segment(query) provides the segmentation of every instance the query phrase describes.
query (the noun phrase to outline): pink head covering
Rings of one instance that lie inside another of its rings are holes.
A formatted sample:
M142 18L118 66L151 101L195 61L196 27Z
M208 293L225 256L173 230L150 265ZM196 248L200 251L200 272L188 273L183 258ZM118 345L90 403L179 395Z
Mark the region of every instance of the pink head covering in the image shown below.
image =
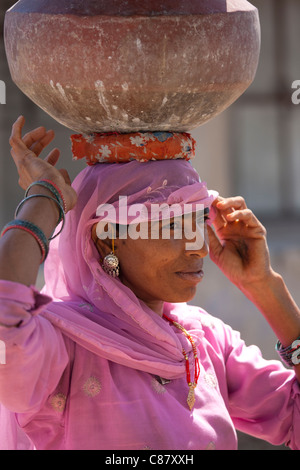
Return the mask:
M189 162L182 160L141 162L134 161L118 164L101 163L84 169L75 179L73 186L78 195L78 201L74 209L67 214L65 227L61 235L52 241L48 258L45 264L45 277L46 285L43 292L51 296L55 301L48 308L44 315L67 335L92 352L115 362L170 379L185 375L185 363L182 353L183 344L188 353L192 353L189 341L174 334L168 323L137 298L134 293L119 280L112 278L102 270L97 250L91 237L92 226L100 220L96 213L99 205L107 203L114 204L117 208L120 195L126 195L130 204L156 202L203 204L204 207L209 207L218 193L208 192L205 183L200 183L198 175ZM170 305L165 304L167 314L174 308Z

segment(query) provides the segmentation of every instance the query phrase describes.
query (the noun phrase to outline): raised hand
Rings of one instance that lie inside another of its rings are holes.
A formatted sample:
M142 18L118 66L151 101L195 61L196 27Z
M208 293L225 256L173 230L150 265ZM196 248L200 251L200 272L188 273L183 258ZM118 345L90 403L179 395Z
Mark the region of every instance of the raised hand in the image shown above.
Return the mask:
M20 116L14 124L9 142L11 146L11 153L17 168L19 176L19 184L25 191L30 184L37 180L46 179L52 180L60 189L65 199L67 211L73 208L76 203L77 197L76 193L71 186L71 181L66 169L58 170L55 166L59 159L60 153L58 149L54 149L48 154L44 160L39 157L42 152L54 138L54 131L48 131L43 127L36 128L22 137L22 132L25 122L24 116Z
M227 199L219 198L215 201L214 206L217 214L213 224L215 231L209 226L208 231L210 247L210 257L223 272L227 276L229 280L239 287L245 289L250 284L265 281L272 272L270 264L269 252L266 239L266 230L246 204L242 197L232 197Z

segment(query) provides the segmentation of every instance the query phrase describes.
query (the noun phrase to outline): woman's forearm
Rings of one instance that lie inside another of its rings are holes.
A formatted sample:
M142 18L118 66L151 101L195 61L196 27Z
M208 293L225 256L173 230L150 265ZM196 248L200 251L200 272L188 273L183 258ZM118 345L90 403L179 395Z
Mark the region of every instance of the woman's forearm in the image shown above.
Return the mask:
M213 224L215 231L208 227L208 231L210 246L210 257L233 284L237 286L260 311L268 322L284 349L288 347L288 363L291 354L298 351L289 348L300 335L300 311L288 290L281 276L274 271L271 266L265 228L253 213L247 206L245 201L241 196L223 199L219 197L213 204L216 213ZM300 383L300 366L295 366L297 377Z
M300 335L300 313L299 309L288 290L281 276L273 271L265 282L256 284L254 283L245 289L242 289L245 294L256 306L264 316L272 328L274 332L283 346L287 346Z
M28 286L34 285L36 281L41 260L41 250L36 240L31 234L17 228L6 231L0 241L0 279L17 282ZM59 214L57 206L53 200L42 197L36 197L26 201L18 213L18 219L25 220L34 224L42 230L47 238L51 236L57 224ZM51 196L50 192L46 189L35 185L30 191L28 195L39 194L43 194Z
M26 191L27 195L42 194L48 197L36 197L28 199L21 206L17 216L21 221L22 228L11 228L5 230L0 241L0 279L14 281L29 286L35 283L41 261L47 253L48 240L62 216L62 212L66 213L75 206L77 199L76 192L72 189L70 178L66 170L59 170L54 167L58 162L60 153L58 149L52 150L43 160L38 157L54 137L53 131L48 131L42 126L29 132L22 137L22 132L25 122L24 117L20 116L12 127L12 133L9 141L11 146L11 153L17 168L19 176L19 185ZM42 180L50 182L50 187L33 184ZM24 221L29 222L29 226L24 227ZM27 229L30 233L23 231Z
M253 302L263 315L284 348L290 345L300 336L300 312L299 308L293 299L282 277L277 273L272 271L270 275L266 281L257 284L253 283L252 285L242 289L247 298ZM294 368L300 383L300 364Z

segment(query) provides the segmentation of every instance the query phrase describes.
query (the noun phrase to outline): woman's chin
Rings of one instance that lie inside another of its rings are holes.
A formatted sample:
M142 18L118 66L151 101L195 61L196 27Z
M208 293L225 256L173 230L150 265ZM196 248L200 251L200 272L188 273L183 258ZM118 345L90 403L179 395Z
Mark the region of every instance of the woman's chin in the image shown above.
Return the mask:
M165 302L174 303L183 303L191 301L195 296L197 291L197 286L189 286L191 287L185 289L183 292L178 292L177 290L176 294L172 294L164 299Z

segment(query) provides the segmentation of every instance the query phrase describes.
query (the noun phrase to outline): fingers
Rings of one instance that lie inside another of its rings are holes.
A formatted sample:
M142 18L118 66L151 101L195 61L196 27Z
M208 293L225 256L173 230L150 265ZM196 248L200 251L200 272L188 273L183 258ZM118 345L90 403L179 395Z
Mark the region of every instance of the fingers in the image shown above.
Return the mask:
M227 215L237 210L241 210L247 208L246 204L243 198L239 196L235 197L231 197L225 199L220 197L216 204L216 207L225 223L227 222Z
M219 205L222 201L223 203L223 198L219 197L213 202L213 204L215 211L215 216L212 224L217 231L226 225L227 222L226 217L226 213L230 213L230 209L225 210L221 211L222 207L220 209Z
M40 155L40 154L43 150L53 139L55 134L52 130L46 131L45 127L40 127L26 134L22 139L27 148L28 148L38 156Z
M223 247L219 239L216 235L213 229L209 226L207 226L207 230L209 241L209 250L210 258L213 260L218 259L221 253L222 253Z
M22 138L22 131L25 121L24 117L20 116L14 124L13 123L11 135L9 141L10 144L13 149L17 152L24 149L27 146L23 143Z
M216 206L221 210L236 209L244 209L247 207L244 199L240 196L236 196L236 197L223 198L219 197L216 202Z
M213 223L214 227L218 231L224 228L229 224L232 227L234 223L237 226L252 229L256 229L257 233L264 235L266 234L266 230L250 209L247 206L244 199L238 195L238 197L222 198L219 197L217 201L216 200L214 204L216 209L216 217Z
M238 196L239 197L222 198L218 197L214 204L216 211L216 217L213 224L217 230L223 227L229 222L233 222L238 219L229 215L232 214L238 210L246 210L247 207L243 198Z
M55 166L58 161L60 156L60 152L59 149L55 148L49 153L45 159L45 161L52 165L53 166Z
M17 120L13 125L11 135L9 141L11 148L11 155L18 170L22 167L26 157L33 154L26 146L22 140L22 129L24 125L25 121L23 116L20 116Z
M22 139L25 145L29 148L34 144L45 136L46 131L44 127L39 127L31 131L24 135L24 136Z
M259 221L258 220L250 209L245 209L243 210L237 210L230 213L226 214L226 218L228 222L242 222L249 227L257 227L259 223Z
M63 177L66 183L67 183L70 187L72 183L69 175L66 169L61 169L59 170Z
M22 153L26 152L26 154L32 152L38 157L42 151L53 139L55 135L52 130L46 131L45 127L39 127L29 132L22 137L22 132L25 122L24 116L20 116L17 120L12 127L12 131L10 139L10 144L14 152L16 153L15 157L21 156Z
M24 117L23 116L19 116L17 120L15 122L12 127L12 131L11 136L12 139L21 140L22 136L22 131L25 121Z

